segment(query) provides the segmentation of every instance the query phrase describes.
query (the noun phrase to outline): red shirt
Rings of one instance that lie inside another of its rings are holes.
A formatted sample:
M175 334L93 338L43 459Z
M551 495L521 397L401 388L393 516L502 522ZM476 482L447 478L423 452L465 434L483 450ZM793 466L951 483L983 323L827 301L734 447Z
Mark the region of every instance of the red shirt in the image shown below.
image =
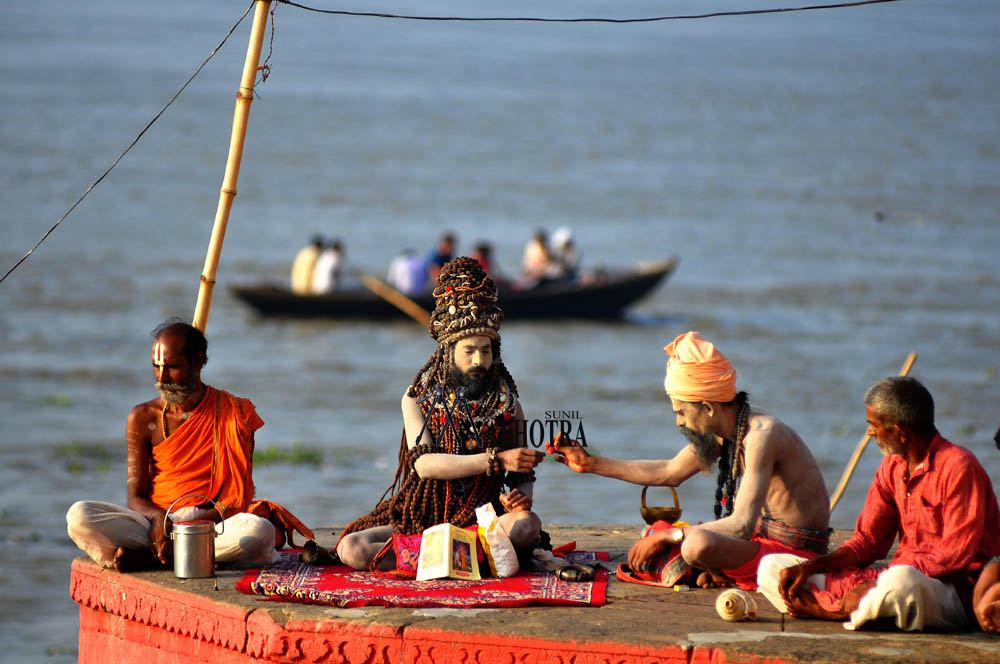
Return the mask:
M1000 554L1000 508L989 477L973 453L946 440L938 434L932 442L924 459L909 476L906 458L901 455L888 455L878 468L852 537L844 546L854 550L861 568L885 557L899 531L900 545L890 565L911 565L929 577L936 578L960 572L977 572L994 556Z

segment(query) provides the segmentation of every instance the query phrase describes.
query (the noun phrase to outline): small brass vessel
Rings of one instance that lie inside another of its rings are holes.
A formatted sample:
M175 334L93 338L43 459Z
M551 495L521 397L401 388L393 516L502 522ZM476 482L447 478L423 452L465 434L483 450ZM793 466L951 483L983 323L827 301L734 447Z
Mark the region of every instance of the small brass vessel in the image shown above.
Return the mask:
M651 525L655 522L660 520L672 523L678 520L682 513L677 492L673 487L668 487L673 494L674 504L673 508L669 506L649 507L646 504L646 492L649 487L644 485L641 494L641 515L647 524Z

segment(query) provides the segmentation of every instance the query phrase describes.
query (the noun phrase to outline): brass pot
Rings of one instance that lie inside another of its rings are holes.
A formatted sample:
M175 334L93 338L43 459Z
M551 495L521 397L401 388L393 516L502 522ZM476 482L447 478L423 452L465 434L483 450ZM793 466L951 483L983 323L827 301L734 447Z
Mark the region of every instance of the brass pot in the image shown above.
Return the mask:
M677 492L673 487L668 487L673 494L674 506L647 507L646 502L646 492L649 487L645 485L641 493L641 515L647 524L651 525L655 522L660 520L672 523L678 520L682 513Z

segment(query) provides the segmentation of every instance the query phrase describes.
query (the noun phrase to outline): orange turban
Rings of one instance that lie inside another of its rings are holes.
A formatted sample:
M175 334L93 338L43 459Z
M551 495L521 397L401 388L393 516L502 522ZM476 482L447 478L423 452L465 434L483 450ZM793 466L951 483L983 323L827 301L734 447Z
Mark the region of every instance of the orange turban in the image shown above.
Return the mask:
M735 385L737 375L735 369L724 355L715 349L714 345L703 338L699 332L691 331L679 336L662 350L670 356L667 365L667 373L664 385L667 394L677 400L696 403L705 401L726 402L733 400L736 394Z

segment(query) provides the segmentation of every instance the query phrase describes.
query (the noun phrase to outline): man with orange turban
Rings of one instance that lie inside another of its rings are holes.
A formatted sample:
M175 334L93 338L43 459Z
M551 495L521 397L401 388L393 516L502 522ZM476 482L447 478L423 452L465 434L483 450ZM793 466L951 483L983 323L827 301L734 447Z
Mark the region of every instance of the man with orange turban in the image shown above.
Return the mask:
M749 404L747 394L736 390L737 374L729 360L695 330L681 335L663 349L669 358L664 386L680 430L689 443L671 460L625 460L592 456L571 441L556 441L554 448L558 460L576 472L597 474L641 485L677 486L700 471L707 473L717 460L719 467L715 509L716 521L696 526L675 527L659 521L630 549L627 566L619 566L619 578L658 585L674 585L693 568L705 571L697 579L699 586L736 585L754 591L758 560L767 553L790 552L809 558L826 553L829 542L829 499L818 464L801 438L787 425L774 416Z

